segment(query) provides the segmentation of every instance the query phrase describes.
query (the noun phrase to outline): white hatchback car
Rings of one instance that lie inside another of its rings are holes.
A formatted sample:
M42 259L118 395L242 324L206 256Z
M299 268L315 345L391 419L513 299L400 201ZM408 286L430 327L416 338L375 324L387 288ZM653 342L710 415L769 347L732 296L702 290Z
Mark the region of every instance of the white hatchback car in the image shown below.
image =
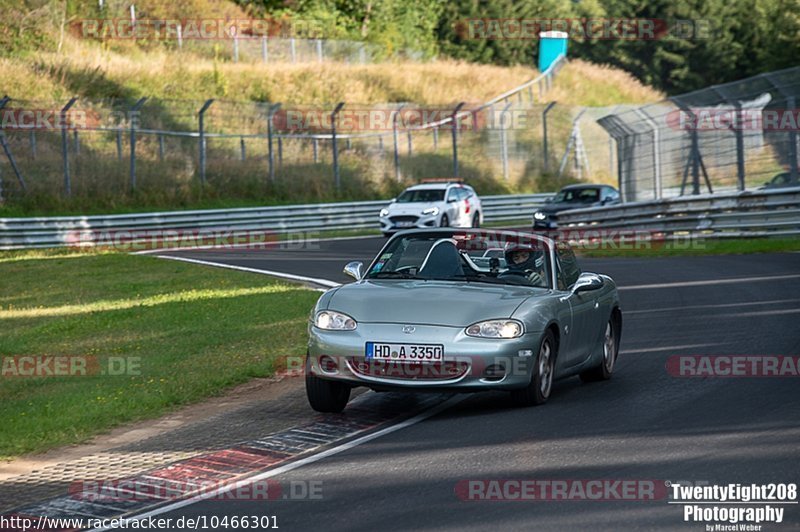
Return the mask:
M395 232L406 229L440 227L480 227L483 221L483 214L480 200L472 187L459 182L421 183L408 188L381 211L379 216L381 229L384 236L389 236Z

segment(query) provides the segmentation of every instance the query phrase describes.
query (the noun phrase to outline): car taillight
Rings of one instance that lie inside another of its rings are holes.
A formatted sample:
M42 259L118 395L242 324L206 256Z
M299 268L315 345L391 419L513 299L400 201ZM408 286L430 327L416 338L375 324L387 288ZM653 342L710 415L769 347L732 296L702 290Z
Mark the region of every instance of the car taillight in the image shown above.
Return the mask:
M469 214L470 210L470 204L468 199L465 199L466 207L465 213L468 214Z

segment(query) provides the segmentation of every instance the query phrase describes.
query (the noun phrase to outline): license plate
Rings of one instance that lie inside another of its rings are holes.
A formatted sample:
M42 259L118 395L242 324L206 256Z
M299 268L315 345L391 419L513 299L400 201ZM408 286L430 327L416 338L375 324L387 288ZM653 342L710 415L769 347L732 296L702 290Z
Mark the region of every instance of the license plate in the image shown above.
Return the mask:
M405 344L387 343L367 342L366 347L366 359L371 360L381 360L405 362L443 362L443 345L417 344Z
M410 227L414 225L413 222L407 221L399 221L401 222L396 222L396 226L399 227Z

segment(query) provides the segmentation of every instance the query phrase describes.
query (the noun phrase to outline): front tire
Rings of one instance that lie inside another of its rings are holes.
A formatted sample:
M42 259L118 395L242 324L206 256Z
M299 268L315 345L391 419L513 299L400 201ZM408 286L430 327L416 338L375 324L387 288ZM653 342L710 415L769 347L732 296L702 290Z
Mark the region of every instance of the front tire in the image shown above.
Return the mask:
M549 330L543 335L529 385L524 388L511 391L512 402L520 406L531 406L543 404L548 400L552 389L555 357L556 357L555 340L552 331Z
M322 379L311 373L311 367L310 358L307 358L306 367L305 383L308 402L313 409L318 412L329 413L339 413L343 411L349 400L351 390L349 386L339 382Z
M593 382L609 380L612 376L619 350L617 328L613 315L607 322L603 338L603 358L600 365L596 367L580 373L580 377L583 382Z

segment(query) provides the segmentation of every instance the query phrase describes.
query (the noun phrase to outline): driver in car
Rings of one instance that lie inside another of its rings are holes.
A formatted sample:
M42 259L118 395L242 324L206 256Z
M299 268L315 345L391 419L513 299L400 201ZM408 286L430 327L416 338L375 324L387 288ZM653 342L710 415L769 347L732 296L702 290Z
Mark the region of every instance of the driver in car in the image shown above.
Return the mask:
M541 252L536 253L529 249L525 248L512 248L506 251L505 258L508 269L506 273L514 275L519 275L524 277L529 281L531 285L540 285L543 277L545 275L544 266L544 258Z

